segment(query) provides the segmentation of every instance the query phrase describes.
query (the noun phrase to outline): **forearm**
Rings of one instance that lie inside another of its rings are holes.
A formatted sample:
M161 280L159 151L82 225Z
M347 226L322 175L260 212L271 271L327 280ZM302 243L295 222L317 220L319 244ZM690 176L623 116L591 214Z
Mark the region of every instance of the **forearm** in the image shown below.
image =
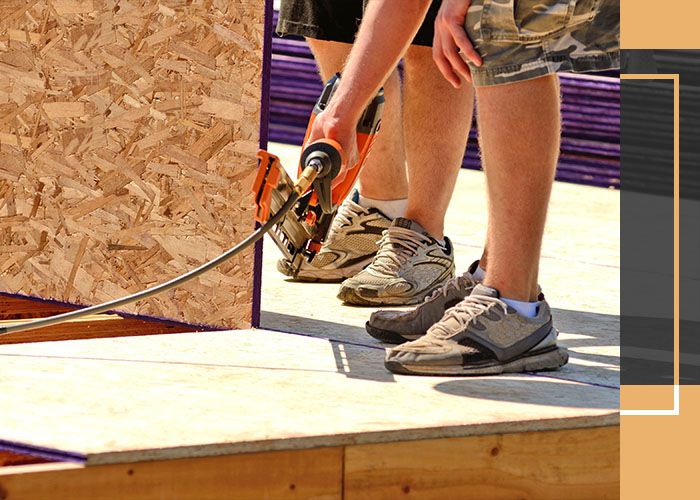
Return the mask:
M330 114L341 122L349 123L354 127L365 108L396 66L421 25L431 1L427 0L370 0L355 42L345 66L340 84L328 110Z

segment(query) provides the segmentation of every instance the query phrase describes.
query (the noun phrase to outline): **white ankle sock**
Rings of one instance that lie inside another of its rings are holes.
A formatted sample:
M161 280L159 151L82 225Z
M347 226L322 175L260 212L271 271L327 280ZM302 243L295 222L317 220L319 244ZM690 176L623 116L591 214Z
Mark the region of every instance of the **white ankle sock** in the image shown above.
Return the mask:
M374 208L380 211L392 220L398 217L402 217L405 213L407 206L407 199L385 200L377 200L366 197L360 194L358 204L365 208Z
M527 317L536 317L540 303L539 301L531 302L512 300L514 299L501 298L502 301L513 308L516 312L522 316Z
M479 265L474 272L472 276L477 281L483 281L486 271Z

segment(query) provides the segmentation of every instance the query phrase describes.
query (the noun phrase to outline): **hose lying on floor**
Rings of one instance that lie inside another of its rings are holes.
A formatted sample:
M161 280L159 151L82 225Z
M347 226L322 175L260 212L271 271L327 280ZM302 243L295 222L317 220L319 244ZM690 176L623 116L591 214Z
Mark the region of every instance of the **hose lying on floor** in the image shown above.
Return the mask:
M89 315L106 312L155 295L176 287L201 275L227 261L260 239L280 221L288 211L292 209L300 196L299 192L293 191L285 203L276 214L246 238L235 246L219 256L187 273L161 284L122 298L117 299L101 304L53 316L11 325L0 327L0 336L54 325Z

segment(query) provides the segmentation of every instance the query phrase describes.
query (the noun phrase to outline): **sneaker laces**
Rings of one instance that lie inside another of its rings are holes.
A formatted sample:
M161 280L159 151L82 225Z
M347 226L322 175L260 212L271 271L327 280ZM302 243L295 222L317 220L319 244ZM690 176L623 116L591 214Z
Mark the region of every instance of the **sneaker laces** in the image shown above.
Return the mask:
M463 274L455 277L447 281L440 287L436 289L424 299L424 302L428 302L436 298L441 295L447 297L450 290L458 291L475 286L476 282L468 271Z
M368 212L365 208L355 203L344 203L340 205L335 216L328 234L327 241L332 241L341 231L343 227L352 225L352 219Z
M453 320L457 325L457 331L463 331L472 320L477 316L485 312L493 305L500 307L506 315L507 313L507 304L498 298L482 295L470 295L453 307L447 310L440 322L436 323L432 329L433 333L438 333L438 336L450 336L456 333L450 320Z
M392 225L389 229L385 230L379 242L379 249L371 266L375 270L390 276L394 276L397 272L399 268L422 249L427 249L431 241L428 237L412 230Z

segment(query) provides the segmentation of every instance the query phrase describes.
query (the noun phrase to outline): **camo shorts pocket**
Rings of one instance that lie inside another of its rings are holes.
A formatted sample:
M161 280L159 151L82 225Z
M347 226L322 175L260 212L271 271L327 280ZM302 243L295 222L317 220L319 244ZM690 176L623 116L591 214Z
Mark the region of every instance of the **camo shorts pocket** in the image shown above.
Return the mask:
M597 12L600 0L485 0L483 6L481 34L485 40L507 40L529 42L535 41L592 20Z
M484 61L483 67L471 67L475 85L482 86L516 82L562 71L585 72L619 68L619 0L473 0L468 11L465 28L472 42Z

